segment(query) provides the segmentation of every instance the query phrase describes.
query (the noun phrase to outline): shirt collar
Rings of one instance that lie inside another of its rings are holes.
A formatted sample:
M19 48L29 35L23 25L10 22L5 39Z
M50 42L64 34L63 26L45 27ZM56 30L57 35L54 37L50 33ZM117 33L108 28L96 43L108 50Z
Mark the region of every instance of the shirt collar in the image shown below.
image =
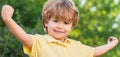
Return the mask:
M61 41L54 39L56 38L51 37L50 35L46 34L45 37L48 42L54 42L62 44L66 44L64 45L72 43L71 42L69 38L68 40L67 36L64 42L61 42Z

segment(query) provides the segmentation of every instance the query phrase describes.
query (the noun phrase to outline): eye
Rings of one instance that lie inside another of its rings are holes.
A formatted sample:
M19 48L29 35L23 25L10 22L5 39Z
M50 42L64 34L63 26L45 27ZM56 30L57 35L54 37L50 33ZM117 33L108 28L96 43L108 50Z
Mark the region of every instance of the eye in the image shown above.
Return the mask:
M70 22L64 22L64 24L70 24Z
M58 22L58 20L53 20L53 22Z

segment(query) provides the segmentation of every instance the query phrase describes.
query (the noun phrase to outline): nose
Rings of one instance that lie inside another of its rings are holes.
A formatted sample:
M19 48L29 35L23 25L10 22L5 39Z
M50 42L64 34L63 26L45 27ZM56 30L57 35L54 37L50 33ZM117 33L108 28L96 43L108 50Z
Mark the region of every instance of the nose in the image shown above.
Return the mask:
M61 22L59 22L57 26L60 30L61 29L64 27L64 24Z

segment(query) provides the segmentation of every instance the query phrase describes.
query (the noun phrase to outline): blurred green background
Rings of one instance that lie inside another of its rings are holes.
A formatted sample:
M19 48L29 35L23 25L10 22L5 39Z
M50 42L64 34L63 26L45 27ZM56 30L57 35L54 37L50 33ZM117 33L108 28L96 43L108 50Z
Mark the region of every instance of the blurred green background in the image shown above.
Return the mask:
M110 36L114 36L120 39L120 0L74 0L75 4L77 7L79 11L80 15L79 14L80 19L79 22L75 28L73 29L68 37L69 37L73 39L80 41L85 44L91 46L95 47L98 46L105 44L106 44L107 40ZM1 9L4 4L8 4L12 6L15 10L13 18L27 33L34 34L38 33L41 34L45 34L43 30L41 19L41 14L43 5L46 0L0 0L0 12L1 10ZM7 27L6 26L3 22L0 14L0 57L28 57L28 56L24 54L22 48L22 44L16 40L14 36L9 32ZM101 56L99 57L120 57L120 42L115 48L109 51Z

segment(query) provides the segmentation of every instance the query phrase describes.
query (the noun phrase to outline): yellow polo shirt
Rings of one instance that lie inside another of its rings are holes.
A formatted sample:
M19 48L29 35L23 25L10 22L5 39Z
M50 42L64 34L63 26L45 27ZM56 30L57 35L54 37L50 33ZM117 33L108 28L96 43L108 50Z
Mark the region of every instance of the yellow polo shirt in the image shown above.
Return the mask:
M94 52L94 48L92 47L87 46L82 44L81 42L70 39L67 38L64 43L61 42L48 35L41 35L37 34L35 35L31 35L31 36L33 40L33 42L32 49L29 48L23 45L24 52L31 57L93 57Z

